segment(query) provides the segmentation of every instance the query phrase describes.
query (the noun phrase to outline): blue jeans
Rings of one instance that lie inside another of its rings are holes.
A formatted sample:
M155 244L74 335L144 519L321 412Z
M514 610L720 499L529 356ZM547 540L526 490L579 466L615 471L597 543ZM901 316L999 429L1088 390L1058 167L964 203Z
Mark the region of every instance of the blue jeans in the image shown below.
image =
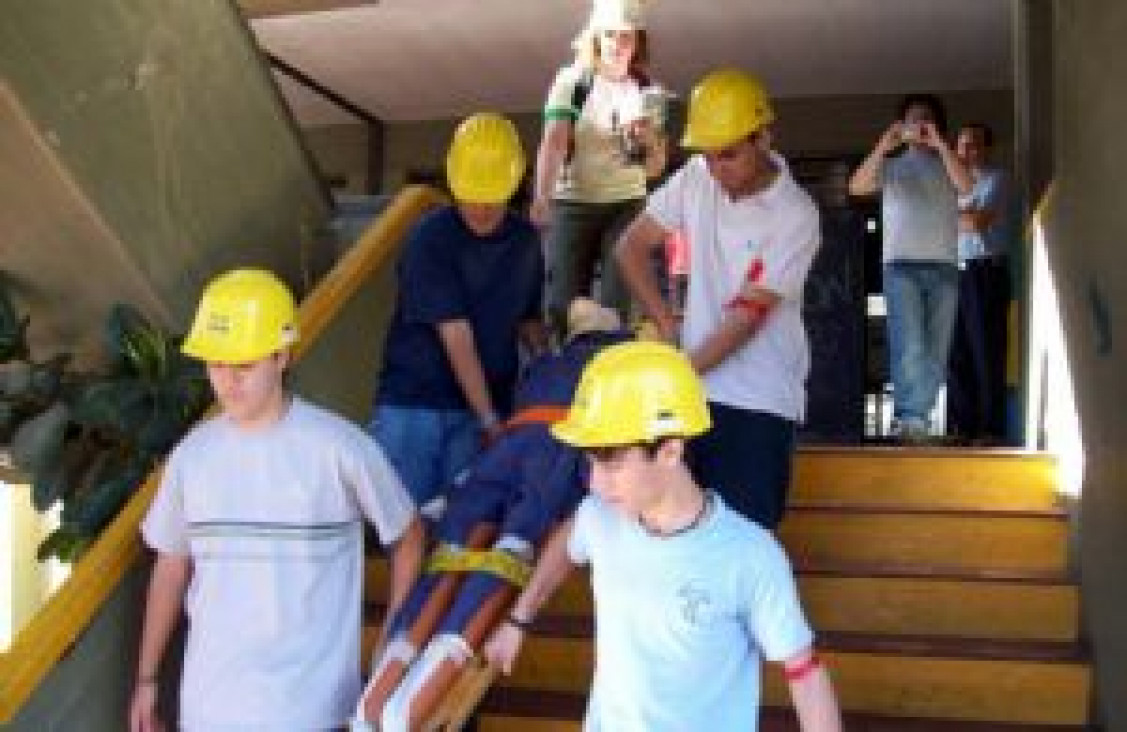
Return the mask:
M892 262L884 266L884 292L886 300L890 367L894 390L894 415L899 422L926 423L935 403L938 392L945 379L949 352L958 303L958 270L956 265L936 262Z
M469 410L428 408L378 404L367 429L370 435L378 441L417 506L421 506L438 496L446 493L447 489L466 468L479 451L482 443L482 436L478 420Z

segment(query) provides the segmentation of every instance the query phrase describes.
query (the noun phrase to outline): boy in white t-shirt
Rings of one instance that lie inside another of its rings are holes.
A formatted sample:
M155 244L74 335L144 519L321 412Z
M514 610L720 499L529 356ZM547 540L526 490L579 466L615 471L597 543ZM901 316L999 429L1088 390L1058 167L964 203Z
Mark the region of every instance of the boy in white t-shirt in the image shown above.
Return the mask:
M589 564L595 607L595 673L583 729L611 732L660 732L664 730L755 731L758 719L761 658L782 663L803 732L841 732L841 719L829 677L812 650L813 635L802 612L788 561L773 535L728 509L723 498L698 486L684 462L686 440L708 431L710 421L701 383L686 357L668 345L649 342L631 342L606 348L587 365L566 419L551 428L557 439L586 451L591 465L590 495L544 548L531 580L504 623L485 646L486 657L508 674L535 615L576 564Z
M705 381L714 429L692 445L691 460L697 479L719 493L733 509L766 528L774 529L784 515L797 424L805 417L805 383L811 359L801 313L803 286L820 243L819 217L813 199L795 182L782 158L771 149L770 125L775 118L766 92L757 80L740 70L724 69L710 73L696 86L690 101L684 145L700 151L650 196L645 209L626 230L617 247L620 268L631 291L666 339L679 342ZM682 230L688 242L690 257L688 292L682 321L661 293L649 262L673 230Z
M161 485L141 528L145 540L157 553L149 590L129 724L131 732L153 732L163 728L156 711L158 668L183 607L189 620L180 696L179 730L334 730L346 724L361 689L360 636L364 568L363 521L372 521L382 542L391 546L390 618L418 574L424 535L413 504L377 445L357 427L288 393L283 382L291 347L297 338L294 301L286 286L269 272L245 269L222 274L205 289L183 353L204 361L221 413L195 427L175 448L164 469Z

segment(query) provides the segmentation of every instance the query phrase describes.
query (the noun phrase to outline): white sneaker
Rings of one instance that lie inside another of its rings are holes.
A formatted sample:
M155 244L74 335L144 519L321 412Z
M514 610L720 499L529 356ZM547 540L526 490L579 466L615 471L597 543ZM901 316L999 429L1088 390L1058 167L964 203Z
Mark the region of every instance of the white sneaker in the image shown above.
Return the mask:
M926 444L931 438L929 426L925 420L917 418L896 419L891 428L892 436L907 444L916 445Z

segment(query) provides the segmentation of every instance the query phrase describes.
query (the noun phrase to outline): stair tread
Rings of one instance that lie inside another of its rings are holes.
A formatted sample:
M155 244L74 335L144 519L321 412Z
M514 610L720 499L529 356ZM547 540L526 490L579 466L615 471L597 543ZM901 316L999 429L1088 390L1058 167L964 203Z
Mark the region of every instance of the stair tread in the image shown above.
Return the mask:
M1053 586L1076 586L1076 581L1065 572L1016 567L969 567L881 562L833 562L821 560L812 562L795 559L792 566L799 577L820 577L928 580L979 583L994 583ZM368 562L386 565L386 559L378 553L369 553ZM567 582L582 581L583 570L579 569Z
M1069 511L1063 507L1025 508L983 508L971 506L954 506L938 503L931 505L915 503L903 503L889 502L878 504L860 504L846 500L818 499L796 499L787 503L787 516L820 513L832 513L850 515L877 515L904 514L949 517L962 517L1012 519L1048 519L1064 521L1069 518Z
M1075 586L1075 582L1067 573L1055 570L1041 570L1026 568L955 567L932 565L852 562L835 563L824 561L813 563L803 563L796 560L794 567L797 576L823 577L934 580L980 583L996 583L1059 586Z
M894 458L898 456L924 454L956 459L970 457L993 457L1035 462L1056 463L1056 458L1052 453L1041 450L1031 450L1015 447L963 447L941 446L912 446L873 444L864 445L799 445L797 451L799 456L808 455L814 457L832 455Z
M933 635L883 634L838 631L817 632L817 647L823 651L845 653L863 653L887 655L904 655L975 660L1003 660L1051 663L1084 663L1089 655L1083 644L1073 641L968 638ZM546 613L533 622L532 633L542 637L562 639L588 640L593 637L594 622L592 617ZM370 603L368 616L374 623L378 616L378 607Z
M483 715L498 715L542 719L580 720L585 710L586 694L571 692L527 689L516 687L494 686L484 698L477 711ZM853 732L1017 732L1025 730L1041 732L1076 732L1084 727L1069 725L1034 725L1018 723L961 721L884 716L844 711L845 728ZM760 732L789 732L799 729L794 713L790 708L765 706L762 710L759 728Z

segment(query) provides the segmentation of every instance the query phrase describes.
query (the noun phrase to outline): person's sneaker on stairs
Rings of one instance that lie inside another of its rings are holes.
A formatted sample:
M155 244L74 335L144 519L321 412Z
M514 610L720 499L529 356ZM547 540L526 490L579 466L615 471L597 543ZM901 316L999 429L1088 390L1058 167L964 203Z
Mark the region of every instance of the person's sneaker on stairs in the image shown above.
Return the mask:
M908 417L895 420L891 427L890 434L897 442L907 445L919 446L928 444L932 442L929 426L925 420L917 418Z

